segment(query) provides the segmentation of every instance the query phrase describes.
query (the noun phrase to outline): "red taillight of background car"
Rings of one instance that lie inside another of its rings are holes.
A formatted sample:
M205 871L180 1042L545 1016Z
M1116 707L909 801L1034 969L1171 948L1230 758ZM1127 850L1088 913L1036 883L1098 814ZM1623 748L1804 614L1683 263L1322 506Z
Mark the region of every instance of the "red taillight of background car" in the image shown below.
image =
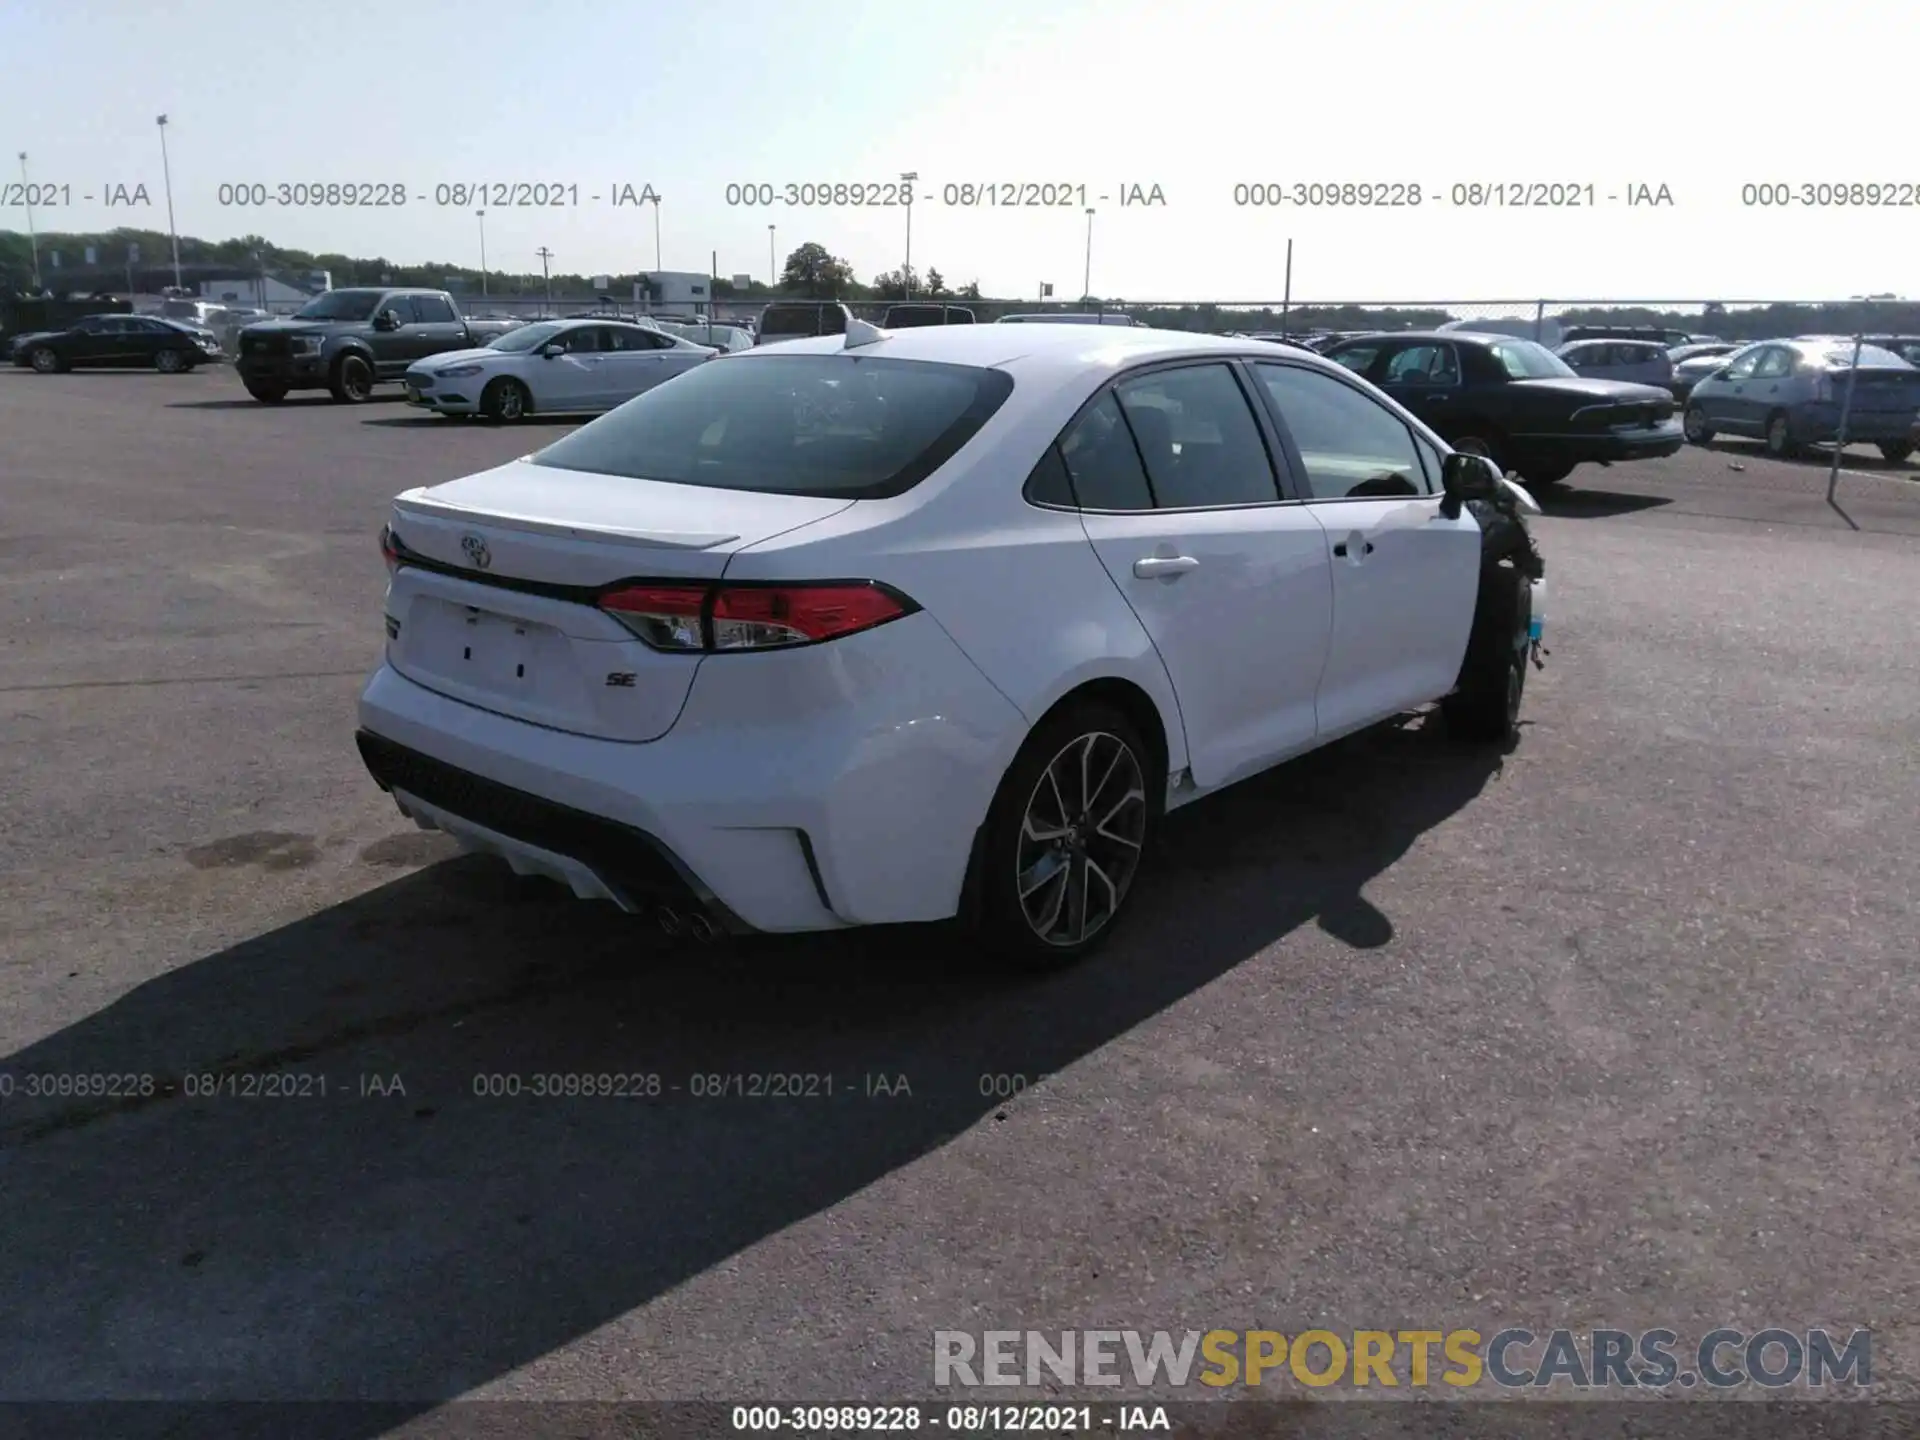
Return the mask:
M815 584L702 587L671 585L624 586L600 597L599 606L652 648L670 652L734 652L779 649L814 644L864 631L915 612L915 603L887 587L873 582L835 582Z
M380 536L380 542L383 558L390 573L397 571L401 562L400 552L391 526L383 526Z

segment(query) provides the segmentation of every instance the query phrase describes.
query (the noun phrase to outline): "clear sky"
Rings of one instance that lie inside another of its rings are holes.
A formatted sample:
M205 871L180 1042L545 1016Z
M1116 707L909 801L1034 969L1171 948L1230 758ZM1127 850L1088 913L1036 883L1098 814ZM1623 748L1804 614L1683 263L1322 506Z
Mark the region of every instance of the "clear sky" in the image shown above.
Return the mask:
M1920 294L1920 182L1909 58L1920 51L1920 17L1910 0L1761 4L1475 0L1475 4L1342 0L1097 0L711 0L461 0L455 4L266 5L235 0L0 0L0 201L26 150L31 181L71 186L69 205L35 211L39 229L167 228L156 115L165 111L178 230L212 239L249 233L310 250L478 264L481 204L440 187L479 183L577 187L578 204L486 204L489 266L537 273L542 245L566 273L654 268L654 211L609 203L622 185L657 190L663 268L767 275L770 223L779 254L812 239L851 261L862 280L904 259L909 219L902 209L786 205L786 183L884 184L917 170L911 242L914 265L995 294L1079 293L1088 258L1086 206L966 208L946 187L1008 182L1087 188L1093 292L1122 299L1279 299L1287 239L1295 241L1294 300L1821 298L1876 292ZM400 208L222 206L221 185L398 184L408 197ZM1743 185L1877 186L1904 206L1747 206ZM1417 208L1297 204L1293 185L1420 187ZM1593 205L1547 209L1455 202L1541 183L1593 193ZM775 205L728 204L728 185L773 185ZM109 186L143 184L151 207L106 207ZM1264 185L1278 207L1236 206L1235 185ZM0 228L25 229L18 204L0 211ZM1166 203L1122 206L1130 186ZM1628 205L1640 186L1671 205Z

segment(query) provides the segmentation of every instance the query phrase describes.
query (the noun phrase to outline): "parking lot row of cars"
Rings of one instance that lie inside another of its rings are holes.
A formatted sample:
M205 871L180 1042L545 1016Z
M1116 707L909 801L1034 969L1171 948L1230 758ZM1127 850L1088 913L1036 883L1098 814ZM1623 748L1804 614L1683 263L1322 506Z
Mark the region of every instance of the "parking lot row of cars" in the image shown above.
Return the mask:
M1658 331L1574 327L1554 351L1517 334L1478 333L1462 320L1431 332L1256 333L1242 338L1319 352L1345 365L1423 415L1455 448L1486 455L1533 486L1555 485L1581 464L1655 458L1723 434L1752 436L1782 457L1838 438L1843 408L1849 440L1875 444L1893 464L1911 458L1920 429L1920 336L1869 336L1853 369L1852 342L1844 337L1802 337L1744 343ZM513 421L539 414L604 413L709 359L787 340L846 334L853 314L838 302L778 302L751 325L598 312L535 322L470 319L449 292L412 289L342 289L325 293L293 316L244 326L233 359L250 395L267 404L300 390L325 389L342 402L365 402L379 384L403 384L409 402L450 418ZM65 330L27 334L13 342L13 362L48 374L77 366L112 365L181 372L229 359L214 331L188 317L103 314L83 317ZM942 302L893 305L879 328L890 331L977 323L970 308ZM1131 316L1109 313L1008 315L996 323L1138 326Z

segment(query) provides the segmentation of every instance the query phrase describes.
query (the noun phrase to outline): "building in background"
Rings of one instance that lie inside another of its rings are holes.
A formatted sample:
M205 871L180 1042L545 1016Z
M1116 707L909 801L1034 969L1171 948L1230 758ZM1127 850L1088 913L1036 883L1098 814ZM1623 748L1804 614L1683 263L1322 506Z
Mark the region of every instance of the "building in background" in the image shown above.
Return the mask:
M708 313L712 304L711 277L703 272L642 272L634 284L633 300L636 307L662 314L687 314Z
M314 296L332 288L331 274L322 270L292 275L262 275L202 280L197 293L203 299L221 303L266 309L278 306L301 305Z

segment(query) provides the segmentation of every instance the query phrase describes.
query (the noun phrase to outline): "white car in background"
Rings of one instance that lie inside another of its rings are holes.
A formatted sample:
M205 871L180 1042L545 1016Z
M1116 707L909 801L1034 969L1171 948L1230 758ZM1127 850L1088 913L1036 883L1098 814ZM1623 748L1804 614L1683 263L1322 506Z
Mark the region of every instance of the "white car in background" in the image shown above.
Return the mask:
M663 328L698 345L708 346L727 353L734 353L754 348L755 344L752 334L742 328L721 323L654 321Z
M791 341L701 366L528 457L397 497L385 532L387 653L360 698L358 746L374 778L418 824L695 937L963 918L999 957L1060 964L1095 946L1122 911L1164 812L1430 700L1464 737L1502 743L1514 736L1535 624L1539 564L1519 508L1533 505L1481 457L1454 454L1418 419L1341 365L1268 343L1136 328L946 326L887 333L855 319L843 335Z
M403 376L408 402L450 416L478 416L514 422L534 414L598 413L610 410L714 357L718 352L651 326L598 319L580 319L527 324L500 336L486 347L440 354L412 365Z

